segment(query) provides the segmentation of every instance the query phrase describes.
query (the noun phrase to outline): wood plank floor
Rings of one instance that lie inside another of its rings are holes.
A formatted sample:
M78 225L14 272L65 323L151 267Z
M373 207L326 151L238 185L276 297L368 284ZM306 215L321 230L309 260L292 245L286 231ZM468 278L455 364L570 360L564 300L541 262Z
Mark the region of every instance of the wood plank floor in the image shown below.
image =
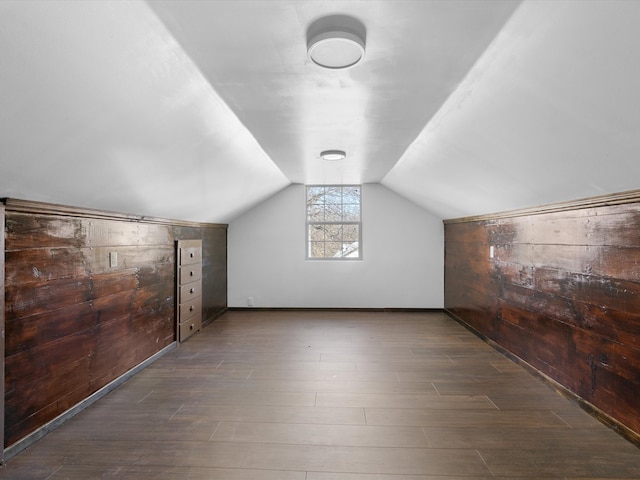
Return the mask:
M0 477L15 480L81 480L110 478L145 480L436 480L508 478L533 479L640 479L640 450L497 352L442 313L274 312L229 312L176 349L0 468Z

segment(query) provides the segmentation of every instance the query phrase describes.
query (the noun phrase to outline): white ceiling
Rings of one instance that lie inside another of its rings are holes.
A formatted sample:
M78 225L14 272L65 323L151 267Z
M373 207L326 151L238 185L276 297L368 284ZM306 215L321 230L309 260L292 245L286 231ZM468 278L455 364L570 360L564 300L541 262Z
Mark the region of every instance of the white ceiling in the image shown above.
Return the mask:
M534 206L626 191L640 188L640 26L640 2L633 0L569 0L565 1L527 1L518 9L458 88L429 122L382 183L445 219Z
M147 215L210 222L227 222L291 183L381 183L442 218L465 216L640 188L640 111L636 89L640 82L640 2L621 0L494 1L486 0L275 0L20 2L0 1L0 195ZM352 15L367 27L367 54L362 63L346 71L326 71L306 59L306 29L315 19L332 14ZM349 154L344 162L324 162L318 158L320 150L343 149Z

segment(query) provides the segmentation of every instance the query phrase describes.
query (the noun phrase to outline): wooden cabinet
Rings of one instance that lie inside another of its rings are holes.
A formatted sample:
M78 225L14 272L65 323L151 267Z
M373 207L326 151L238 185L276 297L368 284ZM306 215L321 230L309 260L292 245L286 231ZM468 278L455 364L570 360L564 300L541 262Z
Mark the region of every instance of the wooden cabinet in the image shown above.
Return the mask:
M202 244L201 240L178 240L177 245L177 290L176 294L177 302L177 341L182 342L201 329L202 321Z

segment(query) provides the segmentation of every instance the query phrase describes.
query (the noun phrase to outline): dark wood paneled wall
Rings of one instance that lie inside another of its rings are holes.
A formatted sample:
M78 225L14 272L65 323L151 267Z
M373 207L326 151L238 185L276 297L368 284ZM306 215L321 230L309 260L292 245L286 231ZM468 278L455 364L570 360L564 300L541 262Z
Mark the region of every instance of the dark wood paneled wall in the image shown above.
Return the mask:
M175 341L175 240L184 238L203 239L203 298L206 306L205 317L211 319L226 309L226 225L184 223L60 207L5 200L5 304L4 309L6 329L5 352L5 446L10 446ZM113 253L117 258L117 265L109 260Z
M632 202L627 196L624 204L613 205L601 198L565 210L555 207L520 215L516 212L479 218L445 221L445 308L459 319L579 397L632 440L640 435L640 192ZM490 258L490 249L493 245L494 258Z
M4 359L5 355L5 306L4 277L5 273L4 262L4 253L0 257L0 334L0 359ZM4 445L4 402L0 407L0 445ZM0 368L0 398L4 398L4 368ZM0 203L0 226L5 225L5 208L4 203ZM0 228L0 252L4 252L4 228Z

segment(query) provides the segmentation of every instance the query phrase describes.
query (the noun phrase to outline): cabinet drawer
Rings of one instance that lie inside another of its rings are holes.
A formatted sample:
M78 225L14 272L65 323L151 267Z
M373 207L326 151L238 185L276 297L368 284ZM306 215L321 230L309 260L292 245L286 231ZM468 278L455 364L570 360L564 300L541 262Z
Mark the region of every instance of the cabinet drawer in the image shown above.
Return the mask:
M201 280L199 280L194 282L179 286L179 294L178 303L184 303L188 302L197 297L201 297L202 291L202 284Z
M201 264L197 264L189 265L180 267L179 276L179 282L181 286L185 284L191 283L200 280L202 275L202 271Z
M183 341L194 333L200 329L200 318L198 317L179 324L179 341Z
M177 324L177 338L180 343L202 328L202 244L201 240L178 240L176 256L177 264L177 283L176 288L177 306L176 310Z
M180 321L181 323L192 317L197 316L201 316L202 310L202 305L201 298L199 297L190 302L184 303L179 305L180 313Z
M197 263L201 263L202 259L202 255L201 240L195 241L181 241L178 254L179 256L179 265L188 265Z

